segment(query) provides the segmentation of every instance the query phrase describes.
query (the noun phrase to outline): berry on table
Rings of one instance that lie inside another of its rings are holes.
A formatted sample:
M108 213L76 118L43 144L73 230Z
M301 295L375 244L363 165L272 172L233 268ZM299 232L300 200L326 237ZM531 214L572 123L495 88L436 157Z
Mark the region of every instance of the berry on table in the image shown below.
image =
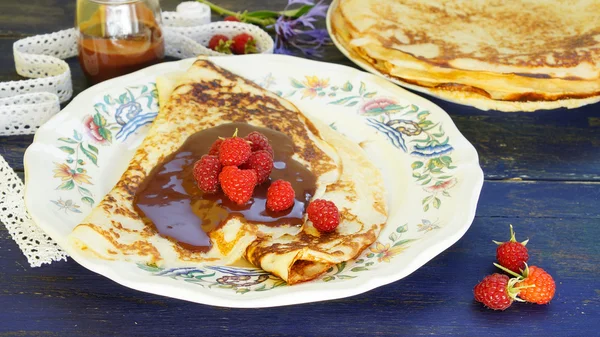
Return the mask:
M487 307L494 310L504 310L512 305L513 301L517 300L518 291L512 286L519 280L516 278L511 279L506 275L495 273L494 274L486 276L483 280L474 287L473 292L476 301L482 303Z
M510 225L510 240L506 242L500 242L494 241L498 246L496 250L496 258L499 264L507 268L516 273L520 273L525 267L525 263L529 260L528 249L525 247L529 240L526 240L522 242L517 242L512 225Z
M519 297L527 302L539 304L546 304L550 302L554 296L556 288L556 284L551 275L541 268L534 266L527 266L523 272L524 279L515 286L520 289Z

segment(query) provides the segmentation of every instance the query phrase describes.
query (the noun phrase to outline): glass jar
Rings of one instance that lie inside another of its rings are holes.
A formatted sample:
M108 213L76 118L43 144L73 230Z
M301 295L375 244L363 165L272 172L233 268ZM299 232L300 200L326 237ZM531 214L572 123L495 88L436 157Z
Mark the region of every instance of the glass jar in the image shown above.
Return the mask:
M87 78L93 83L129 73L157 63L164 58L164 38L160 27L161 19L159 0L77 0L76 26L79 30L78 47L79 62Z

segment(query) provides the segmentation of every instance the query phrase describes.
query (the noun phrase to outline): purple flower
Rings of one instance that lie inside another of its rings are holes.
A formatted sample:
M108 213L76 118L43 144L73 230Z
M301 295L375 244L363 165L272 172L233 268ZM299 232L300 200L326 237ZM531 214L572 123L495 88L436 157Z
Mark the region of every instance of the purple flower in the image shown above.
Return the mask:
M324 18L329 5L324 4L322 0L315 4L313 0L289 0L285 10L287 10L290 5L297 4L312 5L313 7L305 14L295 19L292 19L288 17L280 16L271 28L274 28L276 35L274 52L277 54L292 54L290 47L298 49L305 55L318 57L322 56L320 50L322 46L331 42L328 33L325 29L316 29L314 25L320 18Z
M293 5L296 4L310 5L314 5L314 1L312 0L289 0L287 6Z

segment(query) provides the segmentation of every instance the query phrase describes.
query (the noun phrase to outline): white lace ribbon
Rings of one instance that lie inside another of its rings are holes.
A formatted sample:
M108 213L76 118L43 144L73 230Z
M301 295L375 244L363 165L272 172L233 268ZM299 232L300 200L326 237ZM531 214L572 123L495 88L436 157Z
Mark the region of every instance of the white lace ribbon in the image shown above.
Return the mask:
M69 100L73 94L70 70L68 64L63 60L77 55L77 43L78 33L76 29L72 28L53 33L24 38L14 43L13 48L16 70L18 74L30 79L0 83L0 136L27 134L33 133L53 115L60 111L60 104ZM258 27L240 22L210 22L210 7L197 2L191 1L181 3L175 12L163 12L162 16L166 55L179 58L187 58L202 55L223 55L206 47L211 37L216 34L222 34L230 37L245 32L253 36L259 53L272 53L274 44L270 36ZM4 159L0 155L0 222L4 224L12 237L27 258L30 265L34 267L65 259L67 255L31 219L27 213L23 197L23 183Z

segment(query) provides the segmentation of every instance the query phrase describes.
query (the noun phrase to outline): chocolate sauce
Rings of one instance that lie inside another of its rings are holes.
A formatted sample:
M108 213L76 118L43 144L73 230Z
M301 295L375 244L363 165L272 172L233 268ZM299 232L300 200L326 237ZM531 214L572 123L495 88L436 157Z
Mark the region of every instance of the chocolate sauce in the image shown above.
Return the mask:
M240 217L251 223L258 223L272 226L289 225L302 226L305 207L316 190L316 178L305 166L290 157L294 154L294 145L291 138L280 132L243 123L230 123L201 131L189 137L185 143L174 153L170 155L146 177L137 191L134 202L135 208L147 224L153 226L161 235L178 241L181 246L192 250L207 251L212 244L206 233L217 228L233 217ZM233 135L237 127L239 137L244 137L252 131L259 131L267 137L274 151L274 168L268 180L255 188L252 199L246 204L241 206L231 201L220 191L214 194L205 194L197 186L192 173L194 162L208 152L213 142L219 137L227 138ZM291 183L295 191L295 204L290 209L280 212L271 212L265 208L267 190L271 182L283 178Z

